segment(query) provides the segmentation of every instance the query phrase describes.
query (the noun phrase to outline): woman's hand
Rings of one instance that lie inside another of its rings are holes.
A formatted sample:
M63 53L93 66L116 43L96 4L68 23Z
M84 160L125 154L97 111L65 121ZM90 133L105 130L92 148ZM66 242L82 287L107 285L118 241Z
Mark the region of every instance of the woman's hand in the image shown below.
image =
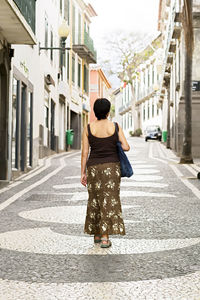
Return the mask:
M81 184L85 186L86 188L87 182L87 178L86 174L82 174L81 177Z

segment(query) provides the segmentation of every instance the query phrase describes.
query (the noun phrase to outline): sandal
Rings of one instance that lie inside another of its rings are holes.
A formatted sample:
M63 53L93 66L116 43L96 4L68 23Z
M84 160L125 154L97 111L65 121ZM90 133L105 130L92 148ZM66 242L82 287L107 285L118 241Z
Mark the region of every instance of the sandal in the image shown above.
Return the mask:
M100 243L101 241L101 235L95 235L94 238L94 243Z
M100 245L101 248L109 248L112 244L110 240L106 238L101 238L101 242L102 241ZM108 243L103 243L103 241L106 241Z

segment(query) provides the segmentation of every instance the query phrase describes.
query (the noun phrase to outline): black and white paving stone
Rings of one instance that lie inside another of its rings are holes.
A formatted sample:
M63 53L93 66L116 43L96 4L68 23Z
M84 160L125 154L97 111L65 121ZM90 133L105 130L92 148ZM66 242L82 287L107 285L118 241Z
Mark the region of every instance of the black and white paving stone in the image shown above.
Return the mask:
M87 191L80 183L80 152L67 153L47 159L45 165L27 175L0 191L0 299L4 300L27 299L47 300L56 299L97 299L101 300L130 299L136 300L149 299L200 299L200 190L200 181L194 180L195 170L182 165L178 165L176 157L161 144L153 141L146 143L140 138L130 138L132 149L128 154L134 169L134 175L129 179L123 179L121 186L121 199L126 231L125 237L111 236L112 247L108 249L102 249L97 245L93 245L93 238L83 233L87 201Z

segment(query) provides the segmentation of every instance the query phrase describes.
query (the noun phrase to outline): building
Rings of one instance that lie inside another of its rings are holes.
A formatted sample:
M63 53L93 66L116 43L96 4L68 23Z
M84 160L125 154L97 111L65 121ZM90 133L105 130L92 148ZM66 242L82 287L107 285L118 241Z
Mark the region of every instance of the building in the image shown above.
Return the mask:
M90 69L90 113L89 122L92 122L97 119L96 118L94 114L93 107L94 103L97 98L106 98L110 100L110 92L111 86L109 82L101 68L101 67L92 65Z
M117 89L113 91L112 95L112 99L111 101L114 106L114 115L112 119L113 122L117 122L122 128L122 117L119 112L119 110L122 104L122 99L123 95L122 90L121 88L117 88Z
M184 61L185 55L183 26L181 20L181 15L183 7L183 1L173 0L170 1L166 0L160 0L159 17L159 30L161 31L163 39L163 52L160 93L163 97L163 105L165 108L165 113L162 115L165 116L165 122L167 126L168 135L167 146L171 148L179 155L181 155L183 142L184 122ZM200 120L199 116L200 112L200 76L199 63L200 57L199 50L200 42L199 38L200 34L200 0L195 0L193 3L193 11L194 43L193 63L192 86L192 149L193 157L200 157L200 134L199 136Z
M132 133L136 131L134 130L141 129L143 133L148 125L158 125L162 128L162 101L160 101L160 95L159 91L160 81L160 70L161 58L162 50L160 49L161 43L161 38L160 33L146 48L139 53L140 57L140 64L136 65L133 71L134 78L131 84L126 80L124 80L122 90L123 90L121 99L121 106L117 110L122 118L120 120L122 128L127 136L132 132ZM116 103L118 105L118 99Z
M133 100L132 95L132 91L131 84L126 84L128 83L124 82L122 90L122 95L119 96L119 100L117 97L118 102L119 101L121 100L121 104L117 109L120 115L120 124L126 136L129 136L130 132L130 131L134 131L133 114L133 106L132 104Z
M34 25L34 35L31 31L30 38L27 33L24 39L24 44L34 44L37 38L37 45L33 46L21 45L14 45L14 57L12 61L10 79L10 108L9 115L10 133L12 136L10 147L10 158L9 162L10 174L7 179L10 179L36 167L39 159L49 155L67 150L68 146L66 143L66 130L71 129L74 131L74 142L71 147L75 149L80 149L81 143L81 136L83 124L88 119L89 109L89 65L96 62L97 55L91 38L89 33L90 29L91 17L96 16L94 9L82 0L62 0L58 1L54 0L40 0L34 1L35 7L36 17ZM69 36L62 36L64 28L69 32ZM68 49L65 51L61 50L63 47ZM18 36L17 30L14 36ZM32 11L30 8L25 11Z
M164 125L162 121L163 108L162 105L162 100L160 100L159 85L160 87L160 59L162 52L160 48L161 37L160 35L150 43L143 51L143 53L149 52L149 56L137 67L137 72L138 74L133 82L134 87L136 112L135 115L136 120L135 124L137 129L140 128L144 134L144 132L147 126L153 125L157 125L164 129Z
M31 45L25 47L32 47L36 44L35 27L35 0L26 1L12 0L0 0L0 29L1 27L0 36L0 180L9 180L11 177L11 159L12 155L11 146L12 135L13 137L11 122L12 117L11 112L11 108L13 100L11 96L12 92L12 69L11 60L14 54L13 49L11 45L23 45L21 44ZM21 86L15 86L16 94L21 92L20 97L24 97L25 92ZM23 151L23 134L20 134L19 139L21 146L21 154ZM16 156L18 156L18 163L21 164L19 149L16 149ZM18 109L23 116L23 107L17 108ZM19 126L18 122L15 126Z

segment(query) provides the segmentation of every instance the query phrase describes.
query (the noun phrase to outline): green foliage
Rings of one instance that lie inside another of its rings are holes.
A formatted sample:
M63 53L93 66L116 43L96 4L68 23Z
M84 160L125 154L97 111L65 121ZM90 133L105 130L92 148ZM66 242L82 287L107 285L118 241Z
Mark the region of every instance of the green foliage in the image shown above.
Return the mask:
M142 130L139 128L134 131L135 132L131 131L129 132L130 136L135 137L140 137L142 134Z
M110 114L111 118L115 116L115 108L114 104L111 105Z

